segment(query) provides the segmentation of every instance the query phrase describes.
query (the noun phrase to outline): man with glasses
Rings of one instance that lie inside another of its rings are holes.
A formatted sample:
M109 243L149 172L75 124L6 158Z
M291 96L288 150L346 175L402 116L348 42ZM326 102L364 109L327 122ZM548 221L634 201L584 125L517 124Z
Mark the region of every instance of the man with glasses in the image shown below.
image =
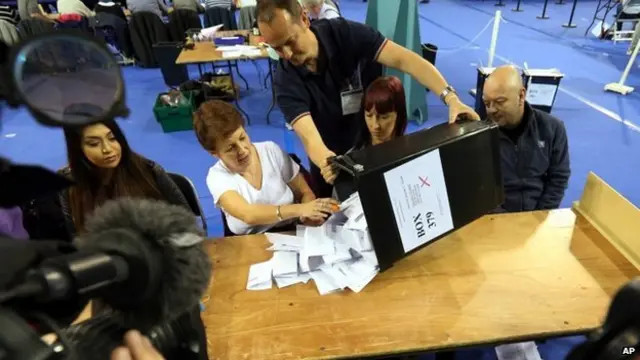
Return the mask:
M408 73L442 99L449 107L449 121L453 123L459 116L479 120L478 114L461 102L453 88L449 85L436 68L417 54L394 43L369 26L340 18L315 21L312 26L307 15L297 0L258 0L257 9L258 26L264 39L280 56L274 83L278 104L286 119L301 139L312 164L311 171L317 196L330 196L336 174L328 162L329 157L344 153L354 145L360 129L356 117L360 110L363 91L380 73L379 64Z

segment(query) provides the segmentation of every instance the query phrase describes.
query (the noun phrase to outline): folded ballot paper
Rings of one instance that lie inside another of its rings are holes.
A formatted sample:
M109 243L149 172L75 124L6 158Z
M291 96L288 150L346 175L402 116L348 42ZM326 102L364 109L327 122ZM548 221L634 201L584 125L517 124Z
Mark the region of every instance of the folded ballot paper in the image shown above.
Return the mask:
M325 224L319 227L298 226L295 235L269 233L265 234L272 245L267 249L274 252L272 258L268 261L251 265L247 287L248 290L263 290L272 288L274 280L277 287L281 288L313 280L320 294L323 295L343 290L347 288L355 292L360 292L377 274L379 270L377 259L371 241L359 196L355 193L341 204L341 211L330 217Z

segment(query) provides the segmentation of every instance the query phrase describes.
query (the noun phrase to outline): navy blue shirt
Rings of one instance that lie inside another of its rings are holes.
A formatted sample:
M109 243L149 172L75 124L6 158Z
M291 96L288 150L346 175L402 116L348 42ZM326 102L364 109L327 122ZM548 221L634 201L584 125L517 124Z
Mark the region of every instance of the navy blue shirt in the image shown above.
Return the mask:
M349 85L355 82L361 82L363 90L380 75L379 68L375 62L386 41L385 37L378 31L366 25L341 18L314 21L311 27L319 42L318 72L314 73L302 66L296 66L281 58L276 70L274 84L277 102L287 122L291 124L305 115L311 116L326 146L332 151L338 154L346 153L355 143L362 123L356 120L359 114L342 116L341 92L347 90Z
M512 212L554 209L559 207L563 198L571 172L567 136L564 124L560 120L549 114L533 108L526 102L523 118L523 128L512 131L501 131L500 139L501 165L505 198L504 203L496 212ZM515 137L513 131L521 132Z

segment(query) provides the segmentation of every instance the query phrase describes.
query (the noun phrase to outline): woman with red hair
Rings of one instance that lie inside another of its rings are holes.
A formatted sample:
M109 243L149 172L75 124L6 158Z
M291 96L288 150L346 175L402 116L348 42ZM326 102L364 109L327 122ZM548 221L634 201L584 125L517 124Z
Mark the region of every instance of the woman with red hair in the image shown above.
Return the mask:
M363 114L361 118L365 126L361 126L361 132L355 147L348 151L349 152L380 144L404 135L407 125L407 117L405 93L400 79L394 76L384 76L378 78L370 84L365 93L363 101ZM333 197L342 201L346 200L356 189L352 177L340 172L334 183Z
M394 76L384 76L380 77L370 84L366 91L363 103L363 117L366 127L366 131L362 127L362 132L360 140L357 144L356 149L362 148L379 144L403 135L407 126L407 119L406 102L404 89L400 79Z

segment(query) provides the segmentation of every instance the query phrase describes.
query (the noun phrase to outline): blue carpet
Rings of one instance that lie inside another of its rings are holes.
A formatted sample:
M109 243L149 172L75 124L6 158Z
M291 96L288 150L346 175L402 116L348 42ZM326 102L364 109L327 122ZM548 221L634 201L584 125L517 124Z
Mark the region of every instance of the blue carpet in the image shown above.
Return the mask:
M467 103L472 104L472 98L465 91L475 87L476 67L487 62L491 28L478 36L497 10L502 10L505 21L501 24L494 65L511 62L523 67L525 62L532 68L559 68L565 75L552 112L565 122L569 138L572 170L571 180L562 205L567 207L579 198L589 171L594 171L636 205L640 205L640 120L640 96L637 92L624 96L603 92L604 85L618 80L627 62L626 44L615 44L583 35L592 17L597 1L579 0L574 21L579 26L574 29L563 28L569 17L571 4L557 5L551 0L547 9L548 20L535 19L542 11L542 1L523 0L523 12L511 12L516 1L506 1L506 7L494 7L494 1L466 0L435 0L419 7L422 43L435 43L440 49L437 56L437 66L453 86L460 92ZM205 183L206 172L215 160L200 148L192 132L164 134L154 118L152 108L158 93L166 90L159 69L123 68L127 89L127 102L131 110L131 117L121 124L133 148L143 155L160 163L168 170L181 173L192 179L197 187L212 237L222 235L220 212L215 208ZM4 124L0 138L0 154L20 162L39 163L55 170L65 164L65 152L61 130L38 127L25 110L5 110L3 116ZM252 123L248 130L253 141L272 140L306 160L300 141L285 129L280 112L276 109L271 117L271 124L266 123L266 114L271 98L271 90L262 88L266 62L240 64L241 71L252 88L242 93L241 106L250 116ZM581 338L566 338L546 342L539 346L544 360L562 359ZM446 110L434 95L428 95L429 119L422 127L429 127L446 120ZM367 6L360 0L341 0L341 7L346 17L358 21L364 21ZM495 359L491 349L473 349L460 352L458 359ZM635 65L626 84L640 87L640 73ZM411 124L408 131L414 131L420 127ZM636 127L624 125L625 120Z

